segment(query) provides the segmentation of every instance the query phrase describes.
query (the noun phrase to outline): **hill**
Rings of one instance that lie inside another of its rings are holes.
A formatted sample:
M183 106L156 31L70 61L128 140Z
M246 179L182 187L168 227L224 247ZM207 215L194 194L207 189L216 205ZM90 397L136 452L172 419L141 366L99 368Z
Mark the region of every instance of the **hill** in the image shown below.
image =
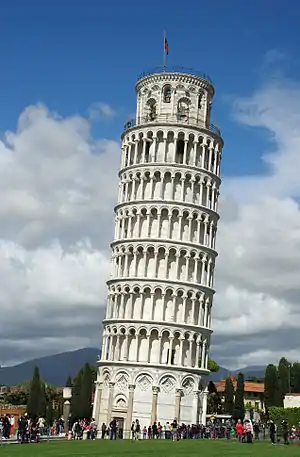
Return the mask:
M86 362L92 365L96 364L97 357L99 353L99 349L95 348L84 348L78 350L66 352L27 361L23 363L10 367L4 367L0 368L0 385L17 385L26 381L32 378L34 367L38 366L40 371L41 377L49 384L60 387L64 385L69 375L74 377ZM211 373L210 380L217 381L224 379L230 374L236 376L241 370L244 374L246 379L250 377L264 377L265 370L265 366L249 366L238 370L232 371L220 366L220 370L216 373Z
M17 385L26 381L32 378L33 372L35 366L39 367L41 377L48 383L59 387L64 386L69 375L73 377L77 374L80 369L86 362L92 365L96 364L97 357L99 353L99 349L93 348L84 348L74 351L66 352L27 361L23 363L10 367L4 367L0 368L0 385Z
M214 382L219 381L226 378L229 375L237 376L240 371L244 374L245 379L247 379L251 377L258 378L264 378L265 372L265 366L249 366L236 370L229 370L225 368L220 366L220 367L219 371L215 373L211 373L209 380L214 381Z

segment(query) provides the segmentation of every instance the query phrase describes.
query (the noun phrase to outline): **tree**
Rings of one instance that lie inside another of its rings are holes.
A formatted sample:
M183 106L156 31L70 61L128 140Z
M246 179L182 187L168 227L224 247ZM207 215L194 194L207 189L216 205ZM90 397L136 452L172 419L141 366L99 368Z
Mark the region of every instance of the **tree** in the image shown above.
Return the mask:
M238 375L235 396L233 412L233 418L236 420L240 419L243 421L245 413L244 396L244 377L243 373L239 373Z
M45 419L46 413L46 407L47 403L46 396L46 389L44 381L43 383L42 381L40 391L39 410L39 416L44 417Z
M281 404L280 406L283 406L283 401L285 394L289 393L290 391L290 385L291 365L290 363L286 358L282 357L279 362L278 367L278 379L280 392Z
M223 407L221 397L216 388L215 384L211 381L210 381L208 385L208 413L211 414L222 414L223 412Z
M209 357L208 360L208 369L212 372L218 372L220 367L219 366L214 360Z
M68 376L65 386L67 387L71 387L69 388L73 387L73 384L71 376Z
M266 368L265 377L265 389L264 396L266 408L268 409L272 406L281 406L281 397L279 384L277 367L273 364L269 364Z
M300 393L300 364L299 362L295 362L291 367L291 389L293 393Z
M37 366L35 366L33 376L31 382L28 401L27 408L27 412L29 416L33 418L39 416L40 412L41 398L41 382L39 372L39 370Z
M77 419L81 418L81 396L82 384L83 370L81 369L74 379L73 386L72 399L71 406L72 416L74 420Z
M225 383L224 398L224 409L226 414L232 415L233 411L234 401L234 386L232 380L230 376L229 375L226 379Z
M93 372L89 364L87 362L84 366L83 370L81 390L81 417L87 419L91 418L92 411L91 408L91 404L93 385Z

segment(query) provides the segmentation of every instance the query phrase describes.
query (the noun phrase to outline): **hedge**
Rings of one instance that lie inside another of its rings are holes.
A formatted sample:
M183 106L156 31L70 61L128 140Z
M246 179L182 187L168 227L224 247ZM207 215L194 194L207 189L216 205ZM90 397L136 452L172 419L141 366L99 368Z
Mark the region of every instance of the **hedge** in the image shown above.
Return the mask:
M300 408L291 408L275 407L275 406L269 408L269 419L273 420L276 424L278 426L278 430L281 430L283 421L287 421L289 427L296 426L300 423Z

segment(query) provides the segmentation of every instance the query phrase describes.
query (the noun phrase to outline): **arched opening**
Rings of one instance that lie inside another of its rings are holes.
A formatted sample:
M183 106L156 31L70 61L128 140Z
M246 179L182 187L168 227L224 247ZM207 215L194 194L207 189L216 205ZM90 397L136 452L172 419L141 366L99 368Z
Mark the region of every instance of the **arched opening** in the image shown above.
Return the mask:
M170 103L171 101L171 94L172 92L171 87L170 85L166 85L165 87L164 85L163 92L163 99L164 103Z
M190 100L187 98L183 98L178 101L177 110L177 117L178 121L183 122L187 122L189 117L189 110Z
M179 139L177 140L176 155L175 162L181 164L183 164L184 152L184 141L183 139Z
M156 100L153 98L152 98L147 101L148 111L148 119L151 121L155 120L157 116L157 107Z

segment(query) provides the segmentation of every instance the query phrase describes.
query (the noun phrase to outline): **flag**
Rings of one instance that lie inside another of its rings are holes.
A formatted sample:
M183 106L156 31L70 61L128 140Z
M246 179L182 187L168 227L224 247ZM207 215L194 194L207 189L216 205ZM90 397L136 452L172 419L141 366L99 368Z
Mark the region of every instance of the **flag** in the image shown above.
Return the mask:
M164 49L167 56L168 54L169 49L168 42L166 36L164 38Z

